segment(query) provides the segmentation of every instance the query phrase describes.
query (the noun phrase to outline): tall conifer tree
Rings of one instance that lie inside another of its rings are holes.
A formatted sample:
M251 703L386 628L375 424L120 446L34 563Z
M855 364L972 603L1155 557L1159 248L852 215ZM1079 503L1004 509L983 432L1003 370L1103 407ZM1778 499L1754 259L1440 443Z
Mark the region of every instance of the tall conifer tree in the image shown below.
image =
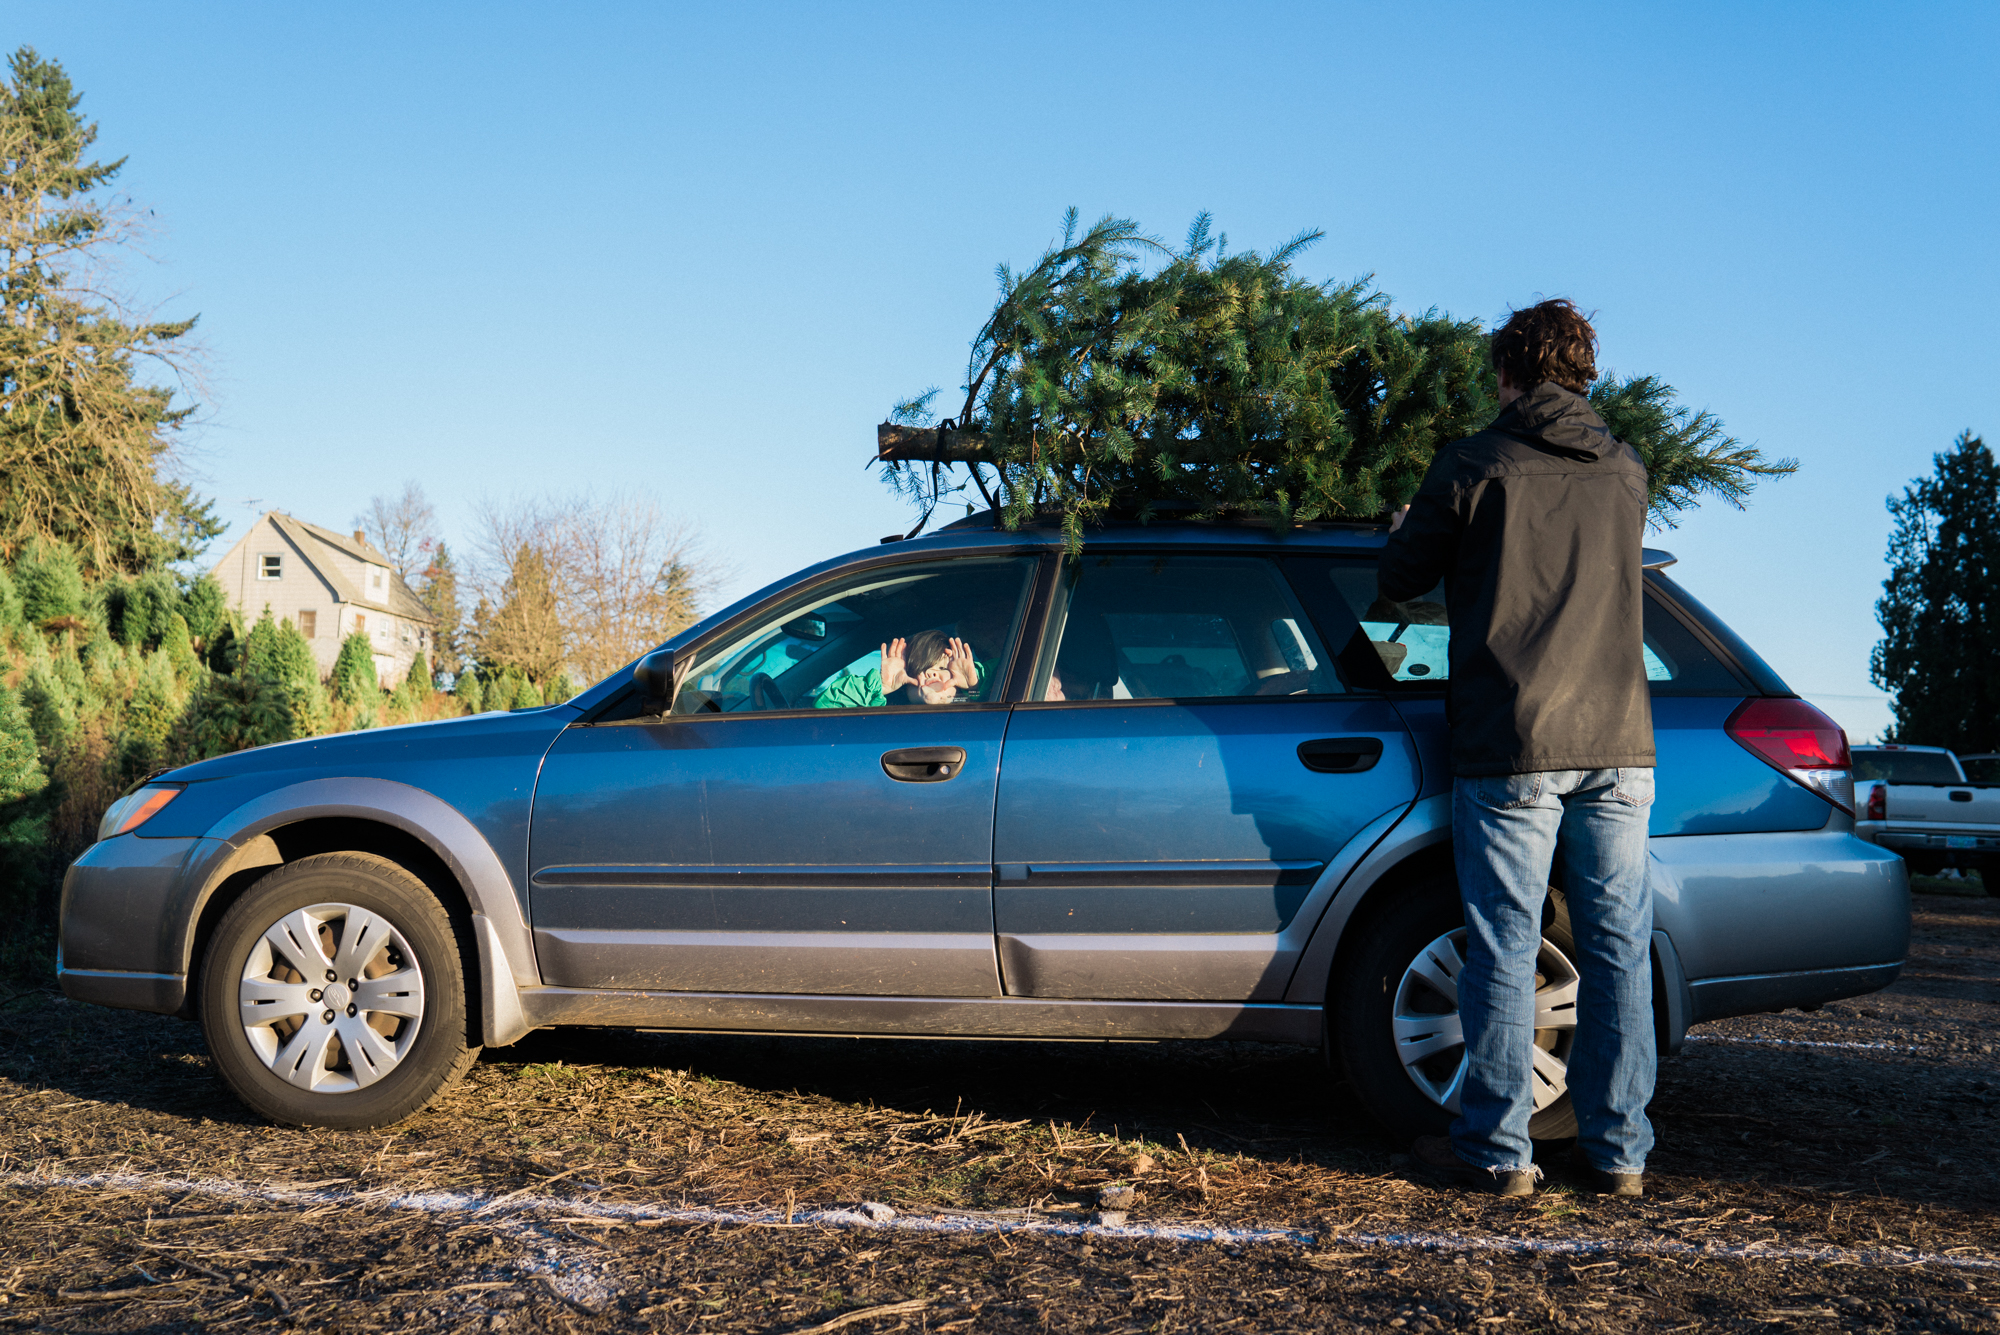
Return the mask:
M1938 745L1972 753L2000 750L2000 465L1982 439L1967 431L1957 438L1951 451L1934 456L1934 472L1887 501L1895 522L1887 553L1891 569L1875 611L1885 634L1871 656L1871 675L1878 686L1894 694L1892 740L1909 744Z

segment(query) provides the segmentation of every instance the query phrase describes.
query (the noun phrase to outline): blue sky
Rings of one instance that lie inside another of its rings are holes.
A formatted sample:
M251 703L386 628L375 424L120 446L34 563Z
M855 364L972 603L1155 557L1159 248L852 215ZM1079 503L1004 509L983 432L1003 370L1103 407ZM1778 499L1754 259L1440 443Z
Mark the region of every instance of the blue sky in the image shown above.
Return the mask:
M911 522L863 463L889 404L924 386L960 384L967 342L992 303L995 262L1032 263L1068 208L1130 216L1171 239L1205 208L1237 248L1265 248L1313 226L1328 233L1299 266L1316 279L1372 275L1399 304L1490 320L1541 295L1566 295L1597 311L1605 366L1660 374L1769 454L1799 457L1802 473L1759 490L1745 514L1714 504L1655 541L1683 558L1676 574L1860 739L1888 720L1866 676L1888 521L1882 504L1968 426L2000 443L2000 189L2000 10L1988 5L1146 5L870 6L93 4L11 2L6 34L64 62L157 231L129 280L163 315L199 314L213 369L209 414L188 457L193 477L240 526L246 497L340 528L374 495L419 480L462 541L476 500L586 485L647 490L698 526L739 592Z

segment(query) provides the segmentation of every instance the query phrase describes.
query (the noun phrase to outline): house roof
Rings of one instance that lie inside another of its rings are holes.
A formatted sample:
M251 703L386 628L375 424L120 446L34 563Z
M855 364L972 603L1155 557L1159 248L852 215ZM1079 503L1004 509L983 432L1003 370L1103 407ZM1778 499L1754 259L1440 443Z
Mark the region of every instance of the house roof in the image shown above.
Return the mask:
M273 510L266 518L293 544L334 591L337 600L367 607L380 607L384 605L365 597L332 561L317 558L321 548L332 548L352 558L388 569L390 582L387 610L407 620L429 626L437 625L437 619L390 565L385 554L347 536Z

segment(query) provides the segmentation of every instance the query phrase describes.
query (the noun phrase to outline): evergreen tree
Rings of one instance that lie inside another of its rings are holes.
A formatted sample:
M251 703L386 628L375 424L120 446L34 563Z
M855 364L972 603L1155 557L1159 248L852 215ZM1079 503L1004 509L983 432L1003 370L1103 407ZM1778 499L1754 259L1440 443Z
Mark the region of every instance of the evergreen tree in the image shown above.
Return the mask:
M63 541L38 537L29 541L14 567L14 578L22 601L23 615L31 625L42 626L54 620L78 617L84 611L85 589L82 573L73 550Z
M50 764L67 745L77 726L77 693L52 664L45 661L30 665L21 693L20 702L37 741L43 761Z
M435 665L439 672L457 673L462 669L461 638L461 615L458 599L458 573L453 559L445 543L439 540L431 551L429 561L421 573L418 594L425 606L438 621L434 633Z
M13 551L35 535L69 539L90 571L139 570L199 552L224 526L186 487L160 478L157 463L193 409L174 405L172 392L140 372L145 363L175 369L185 362L178 345L195 322L137 319L91 295L105 288L90 278L108 267L130 235L129 218L100 197L124 164L85 161L98 130L76 112L80 99L60 65L23 46L8 61L10 77L0 89L0 249L8 256L0 281L0 548Z
M188 625L179 612L169 614L166 631L162 638L162 649L168 656L181 680L186 683L193 683L202 666L194 650Z
M522 678L509 708L516 709L537 708L545 703L540 691L531 680Z
M190 633L200 648L206 649L227 623L228 611L226 594L212 575L205 574L189 584L181 600L180 612Z
M577 693L568 674L559 672L548 684L542 693L545 703L560 703L568 700Z
M533 680L546 680L561 669L567 644L551 560L546 553L526 543L514 551L500 592L501 600L497 609L482 599L474 613L472 634L480 661Z
M1967 431L1957 438L1951 451L1934 456L1934 475L1918 479L1887 504L1895 522L1887 551L1891 569L1875 611L1885 633L1870 657L1874 684L1894 694L1892 740L1908 744L1945 746L1966 753L2000 750L2000 593L2000 466L1982 439Z
M128 783L162 764L168 741L189 696L168 649L162 648L148 655L141 668L124 711L124 723L119 749L120 776Z
M0 935L31 923L37 888L43 882L42 857L47 840L47 813L43 795L49 781L40 760L38 742L18 694L0 684Z
M273 664L278 647L279 637L278 625L270 607L267 603L262 613L246 635L238 662L237 671L268 671Z
M356 632L345 638L327 683L336 698L351 706L372 706L377 703L380 692L370 643L366 633Z
M182 713L170 744L173 753L190 761L216 756L291 738L295 708L291 693L282 682L252 670L233 674L211 674L196 691Z
M427 695L435 689L435 680L428 661L423 652L417 652L405 679L419 695Z
M482 712L482 694L481 683L477 674L471 667L467 666L459 671L454 684L453 695L463 706L467 714L476 714Z
M21 599L14 580L4 565L0 565L0 643L4 643L6 629L25 626Z
M1142 235L1135 223L1108 217L1080 235L1072 209L1060 244L1023 275L1000 266L1000 300L974 340L962 407L923 452L888 458L887 480L928 512L944 498L976 489L1012 528L1043 511L1059 515L1073 551L1085 525L1120 509L1196 517L1254 514L1278 526L1321 518L1381 515L1413 494L1436 447L1484 427L1497 412L1497 386L1481 327L1439 313L1399 314L1366 282L1313 284L1293 274L1290 262L1321 233L1307 232L1270 254L1230 253L1201 214L1178 251ZM1705 491L1739 502L1759 477L1795 470L1723 434L1714 417L1675 407L1670 386L1646 377L1600 380L1591 397L1614 414L1654 471L1653 517L1663 525ZM891 424L920 428L931 419L933 390L897 406ZM952 484L944 469L966 466L968 478Z
M484 693L485 710L494 712L505 711L518 707L517 700L528 683L526 677L516 668L509 666L487 683Z

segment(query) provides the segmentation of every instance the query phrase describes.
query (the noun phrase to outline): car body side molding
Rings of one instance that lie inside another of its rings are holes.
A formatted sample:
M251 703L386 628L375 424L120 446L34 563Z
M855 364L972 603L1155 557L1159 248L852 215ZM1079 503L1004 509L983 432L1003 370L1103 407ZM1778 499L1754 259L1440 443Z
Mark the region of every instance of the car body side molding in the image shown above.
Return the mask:
M626 991L595 989L534 988L521 995L526 1014L535 1025L579 1025L680 1031L845 1036L1112 1040L1145 1041L1222 1038L1317 1046L1323 1021L1321 1007L1274 1004L1100 1001L1005 997L964 998Z

